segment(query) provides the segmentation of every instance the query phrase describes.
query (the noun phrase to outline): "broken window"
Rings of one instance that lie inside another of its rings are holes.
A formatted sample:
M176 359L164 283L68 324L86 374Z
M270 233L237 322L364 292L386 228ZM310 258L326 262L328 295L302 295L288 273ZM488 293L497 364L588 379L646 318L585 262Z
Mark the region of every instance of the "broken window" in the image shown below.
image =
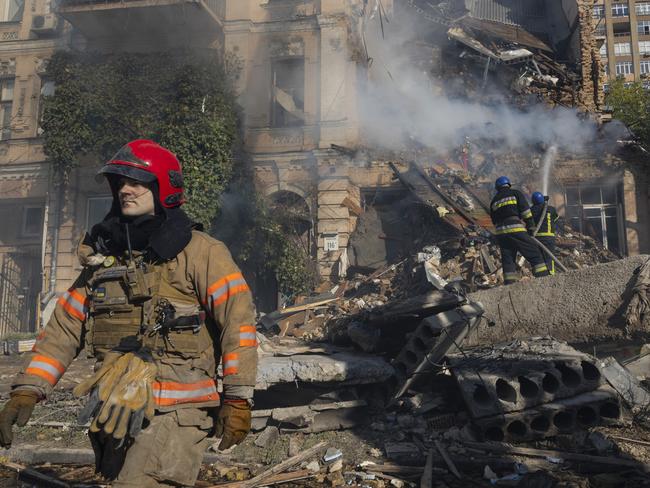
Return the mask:
M624 61L626 62L617 62L616 65L616 74L617 76L622 75L629 75L634 73L633 64L633 63L629 61Z
M565 194L566 202L566 213L567 221L572 228L593 238L601 243L604 247L620 254L623 252L622 225L622 207L620 203L620 193L618 185L605 185L601 186L585 186L566 188Z
M602 19L605 15L605 9L604 5L597 5L593 7L593 18L598 19Z
M0 0L0 22L19 22L21 21L24 8L24 0Z
M650 15L650 2L642 2L636 4L636 11L637 15Z
M644 60L645 61L640 61L640 73L643 74L650 74L650 61Z
M631 43L627 42L623 42L625 43L615 43L614 46L614 52L616 56L627 55L631 55Z
M628 16L629 14L629 7L627 3L613 3L612 6L612 15L616 17L621 16Z
M0 139L5 141L11 137L11 125L14 89L14 79L0 79L0 132L1 130Z
M642 20L637 22L637 29L639 34L646 35L650 35L650 21L646 20Z
M272 64L272 94L273 98L272 115L272 126L277 127L298 126L304 124L304 96L305 74L305 66L304 57L279 60L275 60Z

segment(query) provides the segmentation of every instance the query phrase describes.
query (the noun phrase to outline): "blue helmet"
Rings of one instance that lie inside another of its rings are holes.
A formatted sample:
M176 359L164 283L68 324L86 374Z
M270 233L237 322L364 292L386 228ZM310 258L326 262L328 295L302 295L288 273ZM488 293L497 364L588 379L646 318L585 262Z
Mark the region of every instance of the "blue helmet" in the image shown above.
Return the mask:
M498 190L505 186L510 187L511 183L508 177L504 176L500 176L502 177L497 178L495 182L495 188Z
M532 195L532 201L534 205L536 205L543 204L545 200L544 195L540 192L534 192Z

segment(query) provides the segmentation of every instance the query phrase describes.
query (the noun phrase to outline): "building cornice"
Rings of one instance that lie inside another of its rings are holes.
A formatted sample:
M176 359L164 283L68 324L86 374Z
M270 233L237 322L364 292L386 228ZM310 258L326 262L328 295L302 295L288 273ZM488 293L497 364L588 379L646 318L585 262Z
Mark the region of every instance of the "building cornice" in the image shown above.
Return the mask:
M20 54L37 51L43 51L64 48L67 46L66 40L62 38L58 38L54 39L40 39L26 40L6 41L0 42L0 54L13 53Z
M0 165L0 180L9 180L30 179L37 178L44 179L48 178L50 165L46 162L42 161L43 162L16 163Z

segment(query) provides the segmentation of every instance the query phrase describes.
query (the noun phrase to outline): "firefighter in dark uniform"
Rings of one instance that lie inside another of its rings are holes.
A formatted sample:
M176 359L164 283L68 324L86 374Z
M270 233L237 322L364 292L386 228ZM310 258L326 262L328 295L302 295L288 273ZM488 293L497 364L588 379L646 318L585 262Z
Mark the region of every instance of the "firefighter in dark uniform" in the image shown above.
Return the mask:
M539 248L531 236L535 229L532 212L523 193L511 187L511 182L507 177L501 176L496 180L495 185L497 192L490 205L490 211L492 221L496 228L497 240L501 250L504 279L504 284L510 284L519 280L519 273L517 269L516 260L517 253L521 253L531 266L535 277L548 276L549 271Z
M555 247L557 224L559 217L556 210L553 206L548 205L544 213L544 205L547 199L541 192L534 192L531 197L533 205L531 208L536 229L541 220L542 223L535 237L555 255ZM555 275L555 263L552 257L545 252L543 252L544 259L551 275Z

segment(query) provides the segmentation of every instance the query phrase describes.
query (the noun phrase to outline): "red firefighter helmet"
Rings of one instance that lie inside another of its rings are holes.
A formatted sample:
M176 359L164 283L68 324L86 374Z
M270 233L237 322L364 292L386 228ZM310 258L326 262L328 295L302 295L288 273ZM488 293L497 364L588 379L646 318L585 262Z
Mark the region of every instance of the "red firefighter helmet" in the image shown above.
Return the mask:
M171 208L179 206L185 202L183 188L182 168L177 158L173 153L151 140L138 139L130 142L123 146L100 170L97 174L107 176L114 175L127 177L140 182L149 183L157 181L158 185L158 197L162 207Z

